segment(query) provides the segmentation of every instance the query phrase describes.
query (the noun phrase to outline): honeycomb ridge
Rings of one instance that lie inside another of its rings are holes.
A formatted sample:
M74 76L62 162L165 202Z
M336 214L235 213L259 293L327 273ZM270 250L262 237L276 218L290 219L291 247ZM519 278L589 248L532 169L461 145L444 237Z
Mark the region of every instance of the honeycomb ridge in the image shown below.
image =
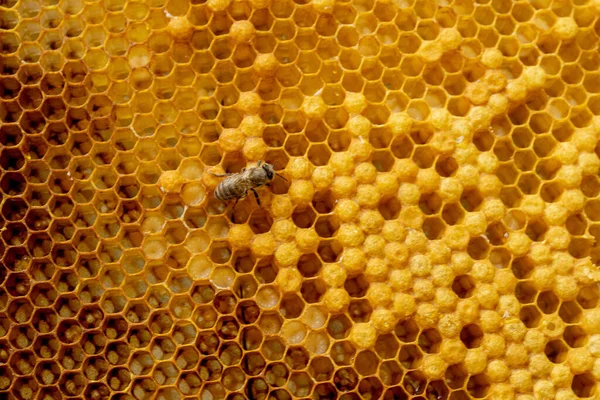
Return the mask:
M600 177L599 0L168 0L0 0L0 399L276 399L557 399L600 398ZM251 195L234 205L213 197L221 173L236 173L261 161L269 162L281 176L259 190L260 208Z

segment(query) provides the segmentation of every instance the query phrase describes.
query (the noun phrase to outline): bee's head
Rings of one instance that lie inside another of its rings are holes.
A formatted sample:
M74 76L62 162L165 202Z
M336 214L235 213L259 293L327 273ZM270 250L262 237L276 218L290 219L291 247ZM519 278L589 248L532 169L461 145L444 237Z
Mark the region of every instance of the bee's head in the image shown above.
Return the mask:
M280 175L281 174L276 173L274 168L272 164L265 163L261 165L263 166L262 167L266 173L269 180L273 179L275 175L276 175L287 181L287 179Z
M275 172L274 168L272 164L270 164L266 163L262 165L262 167L266 173L268 178L269 179L273 179Z

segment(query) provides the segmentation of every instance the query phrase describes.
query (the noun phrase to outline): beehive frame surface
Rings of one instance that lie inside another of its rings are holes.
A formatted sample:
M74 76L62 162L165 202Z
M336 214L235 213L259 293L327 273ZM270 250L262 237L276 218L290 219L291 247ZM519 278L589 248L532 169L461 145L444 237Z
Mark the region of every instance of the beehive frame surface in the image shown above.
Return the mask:
M600 73L598 0L247 0L0 0L0 398L19 399L390 399L555 399L600 398L600 243ZM285 177L260 190L261 208L250 195L234 207L213 197L219 173L236 173L260 160L270 163Z

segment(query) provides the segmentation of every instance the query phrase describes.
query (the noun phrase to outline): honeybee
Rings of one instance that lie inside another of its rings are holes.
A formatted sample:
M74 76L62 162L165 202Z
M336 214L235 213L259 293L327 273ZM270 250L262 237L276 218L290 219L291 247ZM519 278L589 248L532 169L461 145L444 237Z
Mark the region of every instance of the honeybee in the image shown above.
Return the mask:
M224 201L236 198L235 206L239 200L245 198L250 190L253 193L259 206L261 205L259 195L255 189L264 186L269 186L270 182L276 175L287 181L286 178L275 172L273 165L259 161L256 166L248 168L243 168L240 173L217 174L211 173L213 175L219 177L227 177L219 183L214 193L217 199Z

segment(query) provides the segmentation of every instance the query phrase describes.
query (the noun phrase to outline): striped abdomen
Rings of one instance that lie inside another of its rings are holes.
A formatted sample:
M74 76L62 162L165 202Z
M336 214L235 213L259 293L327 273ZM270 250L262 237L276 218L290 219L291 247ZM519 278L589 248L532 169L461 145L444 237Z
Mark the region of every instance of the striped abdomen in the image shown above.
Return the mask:
M240 174L227 177L227 178L219 183L215 191L215 197L220 200L224 201L233 199L237 198L240 199L246 196L249 189L252 187L246 179L242 176L244 175Z

